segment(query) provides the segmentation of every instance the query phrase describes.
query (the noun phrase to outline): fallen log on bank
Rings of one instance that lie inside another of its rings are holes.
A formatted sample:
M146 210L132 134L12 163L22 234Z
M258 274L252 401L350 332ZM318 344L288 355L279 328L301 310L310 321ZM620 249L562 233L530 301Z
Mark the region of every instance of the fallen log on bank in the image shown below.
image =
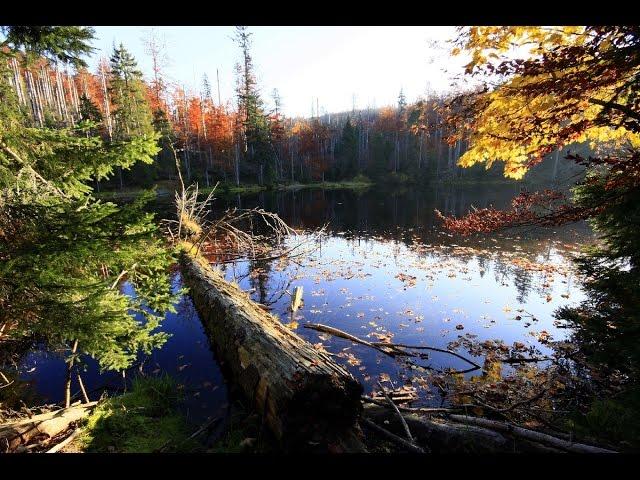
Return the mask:
M541 432L528 429L506 422L446 412L444 417L425 416L417 408L415 413L399 407L403 421L397 422L397 412L385 405L376 403L364 407L365 415L379 422L386 422L399 431L406 425L410 427L418 444L430 443L437 452L453 451L485 453L507 451L517 452L584 453L617 453L616 451L577 442L572 442ZM437 413L438 408L428 414Z
M496 431L507 433L520 438L547 445L554 448L573 453L618 453L615 451L603 448L562 439L540 432L527 429L508 423L501 422L489 419L460 415L450 414L449 418L457 422L489 428Z
M402 412L402 416L411 430L417 445L428 445L433 453L490 453L513 452L531 452L560 453L563 451L520 438L515 438L497 431L479 426L452 422L444 418L432 417L410 413ZM402 435L403 428L397 417L391 409L375 405L366 405L364 409L364 415L397 435Z
M228 282L202 258L183 252L181 259L183 278L190 291L196 308L220 358L245 396L249 399L286 450L303 450L318 444L342 451L362 451L364 447L355 438L358 418L362 409L360 398L363 388L345 368L339 365L327 354L317 349L283 325L279 319L262 309L237 286Z
M89 403L76 405L66 408L33 416L32 417L10 422L0 425L0 448L8 452L15 451L17 447L27 444L38 437L43 437L45 440L54 437L62 432L66 431L71 424L87 416L98 402L91 402Z

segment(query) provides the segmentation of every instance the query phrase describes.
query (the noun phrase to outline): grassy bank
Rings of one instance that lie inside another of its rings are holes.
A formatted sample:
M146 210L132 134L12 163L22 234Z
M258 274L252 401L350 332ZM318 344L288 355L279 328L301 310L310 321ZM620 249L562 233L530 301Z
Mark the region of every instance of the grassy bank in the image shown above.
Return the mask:
M231 184L220 184L216 189L216 195L233 195L237 194L244 195L257 193L261 191L271 190L282 191L291 191L316 188L330 190L346 189L357 190L362 190L370 187L375 184L366 178L361 177L351 180L336 182L322 182L279 184L269 187L263 185L253 184L242 184L238 186ZM136 187L119 190L95 192L95 197L105 200L115 200L120 199L133 198L141 194L146 189ZM179 186L166 182L153 185L157 196L163 196L172 195ZM213 189L213 187L205 187L199 186L199 192L203 194L209 194Z
M306 189L315 188L329 190L347 189L356 190L366 189L374 185L371 181L354 180L352 181L330 182L318 182L302 184L298 183L283 185L276 187L277 190L283 190L288 191Z
M238 186L233 184L220 184L216 189L216 194L222 195L227 194L249 194L256 193L262 191L267 190L266 186L255 184L242 184ZM213 187L199 187L199 192L203 194L209 194L213 189Z
M151 453L163 447L170 452L191 452L203 450L197 441L189 439L193 427L188 426L185 418L177 411L179 396L175 381L168 376L134 379L131 391L122 395L102 400L86 421L81 435L74 441L71 450L78 451L109 453Z

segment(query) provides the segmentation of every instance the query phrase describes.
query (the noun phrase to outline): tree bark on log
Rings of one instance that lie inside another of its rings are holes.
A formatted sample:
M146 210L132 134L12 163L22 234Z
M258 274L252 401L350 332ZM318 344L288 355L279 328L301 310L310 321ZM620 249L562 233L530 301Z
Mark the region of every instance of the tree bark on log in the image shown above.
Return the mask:
M204 325L218 355L245 396L263 416L267 425L280 441L285 450L308 450L319 444L333 451L356 451L364 448L355 438L358 417L362 410L360 399L363 388L347 370L333 361L329 355L316 349L309 343L284 326L278 318L263 310L240 288L228 282L203 259L183 253L181 260L183 277Z
M92 409L98 402L91 402L33 416L33 417L7 423L0 425L0 448L6 449L10 452L14 450L20 445L25 445L34 438L42 435L51 438L66 430L71 423L81 419L88 415Z

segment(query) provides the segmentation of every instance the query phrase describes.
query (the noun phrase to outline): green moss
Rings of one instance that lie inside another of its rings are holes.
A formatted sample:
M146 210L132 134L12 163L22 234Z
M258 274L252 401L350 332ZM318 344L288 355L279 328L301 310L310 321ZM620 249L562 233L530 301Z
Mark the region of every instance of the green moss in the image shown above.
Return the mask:
M224 195L227 194L238 194L236 193L245 194L256 193L267 189L267 187L255 184L242 184L238 186L234 184L227 184L221 183L216 189L216 194ZM213 187L203 187L199 188L199 194L206 194L210 193L213 189Z
M76 446L85 451L90 452L148 453L167 445L166 451L194 452L202 448L195 440L188 440L190 430L183 416L176 411L179 398L174 380L167 376L149 378L138 378L133 381L132 391L121 396L109 398L101 402L86 421L82 434L76 442Z
M295 190L315 188L319 188L327 190L349 189L356 190L368 188L374 184L366 177L362 175L359 175L350 181L328 182L296 183L284 185L279 185L275 188L278 190Z

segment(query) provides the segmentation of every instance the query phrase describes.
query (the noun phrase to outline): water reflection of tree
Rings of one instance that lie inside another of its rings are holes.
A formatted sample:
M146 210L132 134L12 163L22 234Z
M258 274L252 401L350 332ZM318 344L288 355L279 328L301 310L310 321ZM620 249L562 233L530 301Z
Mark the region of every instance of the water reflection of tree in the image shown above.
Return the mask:
M376 190L360 193L344 190L305 189L296 191L263 192L259 195L243 197L245 208L261 207L276 212L291 225L300 228L317 228L329 222L329 232L341 232L346 240L357 240L350 247L353 254L363 239L389 241L394 242L393 256L397 259L401 254L400 245L410 248L416 244L447 245L458 244L488 252L513 252L533 260L537 257L548 262L556 249L551 237L571 241L574 230L567 229L524 231L511 236L493 235L490 243L486 236L459 238L440 232L434 228L434 209L438 208L446 212L458 214L467 210L470 205L481 207L492 204L498 206L507 203L513 192L513 186L504 189L488 188L476 189L447 187L421 192L410 190L385 192ZM473 259L478 262L479 273L482 278L491 268L498 284L506 285L512 280L518 293L517 300L523 304L533 288L542 296L549 292L544 277L510 263L508 258L478 253L474 255L453 251L445 253L451 258L467 263ZM254 265L257 270L250 286L256 289L261 302L265 300L269 290L268 284L270 273L269 264ZM588 229L580 227L577 232L588 234Z
M258 260L250 262L249 266L250 274L249 276L251 288L258 292L258 303L265 304L267 300L269 275L271 271L271 261Z
M514 285L518 293L517 300L520 303L525 303L528 295L528 293L531 288L533 283L532 279L533 275L525 269L515 269L513 273L513 279Z

